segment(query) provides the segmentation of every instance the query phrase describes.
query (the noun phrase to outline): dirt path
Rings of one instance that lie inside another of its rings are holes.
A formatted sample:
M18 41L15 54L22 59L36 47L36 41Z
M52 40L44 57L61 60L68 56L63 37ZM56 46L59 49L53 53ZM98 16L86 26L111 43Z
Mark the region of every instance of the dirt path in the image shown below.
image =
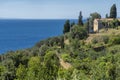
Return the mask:
M58 52L56 52L56 54L58 57L60 61L60 65L65 69L68 69L72 67L73 66L69 63L64 61L60 56Z

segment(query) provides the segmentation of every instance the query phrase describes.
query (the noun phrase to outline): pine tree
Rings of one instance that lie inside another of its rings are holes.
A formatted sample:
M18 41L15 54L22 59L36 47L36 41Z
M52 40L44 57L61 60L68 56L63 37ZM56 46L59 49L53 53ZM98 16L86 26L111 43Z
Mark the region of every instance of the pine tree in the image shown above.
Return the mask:
M113 4L113 5L110 10L110 18L116 18L117 16L117 11L116 4Z

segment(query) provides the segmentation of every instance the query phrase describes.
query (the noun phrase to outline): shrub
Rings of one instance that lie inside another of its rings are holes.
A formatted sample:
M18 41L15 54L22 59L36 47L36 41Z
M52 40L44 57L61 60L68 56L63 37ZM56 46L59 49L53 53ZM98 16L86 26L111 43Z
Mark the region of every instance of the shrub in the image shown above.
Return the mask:
M94 44L98 43L98 38L96 37L92 39L92 43Z
M64 40L64 37L63 36L59 36L57 37L52 37L45 40L43 40L35 44L37 45L34 46L38 47L42 47L43 45L50 46L55 46L55 45L59 46L63 45L61 46L65 45L63 44Z
M97 36L92 39L92 43L94 44L102 42L103 43L107 44L109 41L109 37L105 35L103 36Z
M60 40L59 37L54 37L49 40L49 45L51 46L55 46L53 45L59 44Z
M71 41L71 46L70 44L71 48L75 49L79 49L80 47L80 41L77 39L75 39Z
M65 62L71 62L71 58L69 54L62 54L62 57Z
M46 52L49 48L48 46L44 45L43 44L39 50L39 55L44 56Z
M109 43L113 45L118 44L120 44L120 36L118 35L119 36L111 37L111 40L110 38Z
M103 41L106 45L109 41L109 37L107 36L102 36Z
M118 28L119 24L120 23L118 19L114 19L114 20L110 22L110 27L113 28Z
M43 40L35 44L36 47L41 47L45 42L45 40Z
M114 45L116 46L111 46L110 49L109 47L107 52L110 53L115 54L120 52L120 46L118 45Z

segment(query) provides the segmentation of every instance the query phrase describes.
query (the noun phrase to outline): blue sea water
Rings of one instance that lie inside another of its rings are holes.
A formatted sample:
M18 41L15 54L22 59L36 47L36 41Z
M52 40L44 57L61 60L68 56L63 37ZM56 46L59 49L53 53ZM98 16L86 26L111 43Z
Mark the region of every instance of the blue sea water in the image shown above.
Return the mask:
M18 20L20 19L16 20L15 19L3 20L1 18L0 23L0 54L4 53L8 51L13 51L21 49L29 48L33 46L39 41L47 38L50 37L61 35L63 30L63 26L65 22L65 20ZM70 21L75 21L75 22L78 20L72 20Z

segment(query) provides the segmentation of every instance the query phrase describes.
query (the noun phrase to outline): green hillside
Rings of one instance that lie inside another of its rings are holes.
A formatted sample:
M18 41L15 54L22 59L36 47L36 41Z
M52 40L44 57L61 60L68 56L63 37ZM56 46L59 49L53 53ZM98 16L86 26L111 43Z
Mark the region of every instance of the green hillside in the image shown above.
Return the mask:
M64 34L64 35L47 39L39 42L33 47L29 49L14 51L13 53L12 51L2 55L0 55L0 71L1 77L0 75L0 80L119 80L120 78L120 33L120 29L108 29L108 31L101 30L100 33L88 34L87 33L85 26L81 26L75 25L71 28L71 31Z
M88 18L85 24L82 21L82 12L80 12L80 13L77 25L74 22L72 23L68 20L67 19L64 25L63 35L46 39L41 41L37 43L31 48L23 50L13 51L0 55L0 80L120 80L120 27L117 26L120 25L120 21L116 19L116 8L115 3L111 9L110 16L106 15L108 16L105 18L113 18L113 21L109 22L110 23L109 27L105 27L98 32L100 33L94 33L93 31L91 34L89 29L93 29L93 22L95 18L100 19L101 15L97 12L90 14L89 20ZM108 25L108 22L103 22L102 24Z

